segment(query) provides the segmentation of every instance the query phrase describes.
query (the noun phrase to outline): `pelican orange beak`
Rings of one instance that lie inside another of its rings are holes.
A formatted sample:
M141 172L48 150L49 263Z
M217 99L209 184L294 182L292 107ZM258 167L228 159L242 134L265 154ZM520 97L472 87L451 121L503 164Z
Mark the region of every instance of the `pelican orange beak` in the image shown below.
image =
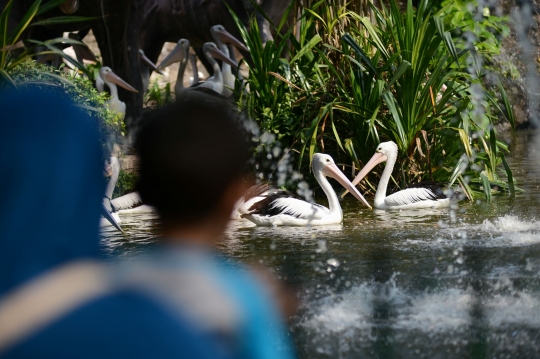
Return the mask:
M101 211L104 218L116 228L123 233L125 233L124 232L119 224L114 218L111 214L107 209L103 203L102 206Z
M249 49L241 42L235 37L227 31L223 30L219 32L219 39L224 43L230 44L237 48L237 49L242 50L249 53Z
M161 75L164 75L150 59L146 57L146 56L142 50L139 50L139 53L141 61L149 68L158 73Z
M114 83L123 88L129 91L133 92L138 93L138 91L118 76L114 73L111 71L112 72L108 72L105 76L105 80L109 82Z
M355 186L377 165L380 163L387 161L387 157L384 153L376 152L372 157L370 160L359 173L352 182L352 185Z
M336 165L332 163L324 167L322 171L324 175L331 177L335 179L347 190L353 194L358 200L362 202L368 207L372 209L371 205L367 201L348 179L339 169Z
M227 55L220 50L216 47L212 47L214 48L210 48L209 52L211 56L224 62L236 68L238 68L238 64L227 56Z
M183 59L186 59L188 55L186 49L183 45L179 44L167 55L167 56L161 63L157 68L158 70L162 70L176 62L181 62L185 60Z

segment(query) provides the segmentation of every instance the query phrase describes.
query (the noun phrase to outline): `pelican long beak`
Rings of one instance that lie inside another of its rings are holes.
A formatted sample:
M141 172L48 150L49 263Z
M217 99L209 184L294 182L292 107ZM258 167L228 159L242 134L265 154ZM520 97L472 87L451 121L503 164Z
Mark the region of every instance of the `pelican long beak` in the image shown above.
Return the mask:
M164 75L152 61L148 58L147 57L141 49L141 52L139 53L141 61L149 68L158 73L161 75Z
M237 49L242 50L249 53L249 49L241 42L235 37L227 31L225 30L224 30L219 33L219 39L224 43L230 44L237 48Z
M104 204L102 204L102 208L101 211L104 218L116 228L123 233L125 233L124 232L119 224L114 218L111 213L107 210Z
M167 56L161 63L157 68L158 70L162 70L176 62L182 62L187 56L185 48L182 45L178 44Z
M387 160L387 156L382 153L378 152L376 152L372 157L370 160L359 173L352 182L352 185L355 186L374 168L377 164L384 162Z
M362 202L368 207L372 209L371 205L367 201L340 170L335 164L328 164L323 169L323 174L324 174L337 180L343 187L354 195L358 200Z
M212 57L221 60L230 65L236 68L238 68L238 64L234 61L231 59L220 50L216 48L211 48L209 51Z
M138 93L138 91L118 76L112 72L108 72L105 77L106 80L112 83L114 83L123 88L129 91L133 92Z

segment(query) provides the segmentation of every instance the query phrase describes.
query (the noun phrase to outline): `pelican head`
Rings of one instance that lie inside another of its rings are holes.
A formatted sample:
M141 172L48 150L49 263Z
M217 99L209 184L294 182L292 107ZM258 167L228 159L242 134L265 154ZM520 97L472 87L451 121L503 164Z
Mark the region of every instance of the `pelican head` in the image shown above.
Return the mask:
M175 47L167 56L161 63L158 67L159 70L162 70L167 67L173 64L173 63L187 61L189 54L190 42L186 39L180 39Z
M209 53L213 58L221 60L236 68L239 67L237 63L231 59L217 47L215 43L211 42L206 42L203 46L203 52L205 53Z
M155 64L147 57L142 49L139 49L139 57L142 63L150 69L162 75L164 74L162 73L161 73Z
M235 37L231 34L221 25L213 25L210 30L213 37L216 41L218 40L223 43L232 45L238 49L249 53L249 49L241 42Z
M325 154L317 153L313 155L312 164L312 169L315 174L321 173L322 175L334 178L347 190L353 194L356 198L370 208L371 207L364 197L360 193L352 184L347 178L339 169L335 163L331 156Z
M110 67L105 66L99 69L99 75L104 82L107 83L115 84L129 91L137 93L138 91L114 73Z
M379 144L377 148L375 153L369 161L359 173L351 183L355 186L378 164L387 161L389 157L393 158L397 157L398 149L397 144L392 141L388 141Z

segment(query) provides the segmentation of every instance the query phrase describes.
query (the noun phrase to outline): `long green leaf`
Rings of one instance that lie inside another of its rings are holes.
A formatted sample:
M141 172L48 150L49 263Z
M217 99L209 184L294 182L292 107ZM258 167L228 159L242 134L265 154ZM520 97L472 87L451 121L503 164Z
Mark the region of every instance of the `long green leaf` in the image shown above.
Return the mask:
M17 27L13 31L10 37L10 42L14 43L18 40L21 35L27 28L33 19L39 9L42 0L36 0L31 6L18 23Z
M73 23L80 22L85 22L95 20L101 18L99 17L92 17L72 16L61 16L57 17L54 17L32 23L32 26L48 26L53 25Z
M497 83L499 91L502 100L504 105L504 111L501 110L502 114L504 115L511 125L512 128L515 132L515 119L512 106L511 105L506 92L504 88L499 78Z
M371 62L371 61L364 52L359 46L356 42L349 34L346 34L342 36L342 42L344 42L352 48L356 53L359 56L375 75L379 76L379 74L375 67Z
M49 11L65 2L67 0L49 0L49 1L41 6L38 11L36 15L40 15Z
M387 89L390 90L391 86L405 73L405 71L411 67L411 64L407 61L403 61L399 66L390 80L387 85Z
M311 39L291 60L290 63L294 63L295 62L301 57L307 54L311 54L311 56L313 56L311 52L312 48L322 41L322 38L318 35L317 35Z
M488 202L491 202L492 198L491 187L489 179L482 173L481 172L480 176L482 183L483 188L485 196Z
M507 162L504 153L500 152L499 151L499 155L501 159L505 169L507 176L508 181L508 185L511 196L515 196L515 189L512 171Z

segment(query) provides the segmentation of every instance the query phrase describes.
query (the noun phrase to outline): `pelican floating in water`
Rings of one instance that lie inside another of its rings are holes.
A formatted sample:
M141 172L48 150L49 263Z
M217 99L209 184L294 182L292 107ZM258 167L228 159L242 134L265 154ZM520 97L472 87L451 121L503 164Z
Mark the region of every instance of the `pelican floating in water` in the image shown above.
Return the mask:
M374 207L377 209L404 209L435 208L448 207L450 204L450 199L443 194L442 187L435 185L423 186L421 183L419 186L405 189L386 196L387 187L398 155L398 147L394 142L390 141L379 144L375 153L368 163L364 167L352 182L354 186L374 168L379 163L386 161L386 164L378 185L374 200Z
M250 213L250 208L256 203L262 201L270 195L274 195L281 194L282 196L289 195L286 191L279 189L272 188L267 184L252 185L245 193L237 202L233 210L231 217L231 219L238 220L242 219L242 215Z
M120 114L125 115L126 110L126 106L124 102L120 101L116 84L127 90L133 92L138 92L137 90L123 80L113 72L111 68L105 66L100 69L98 77L96 80L96 86L99 92L104 91L104 85L106 85L110 88L111 98L107 103L109 110Z
M293 226L322 225L342 223L343 215L339 202L338 197L326 177L327 176L334 178L358 199L371 209L371 207L365 199L340 170L329 155L317 153L313 156L312 165L313 172L315 177L328 198L329 208L316 204L310 203L283 193L270 194L262 200L255 203L249 208L249 212L241 216L260 226L276 226L280 225Z
M113 199L112 197L120 172L120 163L117 157L110 157L110 164L112 173L106 189L103 204L104 208L107 210L117 223L121 223L120 214L133 213L142 213L153 212L153 208L143 204L139 194L136 192L129 193ZM109 225L110 221L101 220L101 226L105 226Z
M229 58L232 58L227 45L228 44L232 45L241 50L248 52L250 50L231 34L221 25L216 25L211 27L211 33L215 43L222 52ZM230 64L224 61L221 68L221 73L223 80L224 87L221 94L226 97L230 97L233 93L231 89L234 89L236 78L232 71ZM207 81L213 78L211 77Z

